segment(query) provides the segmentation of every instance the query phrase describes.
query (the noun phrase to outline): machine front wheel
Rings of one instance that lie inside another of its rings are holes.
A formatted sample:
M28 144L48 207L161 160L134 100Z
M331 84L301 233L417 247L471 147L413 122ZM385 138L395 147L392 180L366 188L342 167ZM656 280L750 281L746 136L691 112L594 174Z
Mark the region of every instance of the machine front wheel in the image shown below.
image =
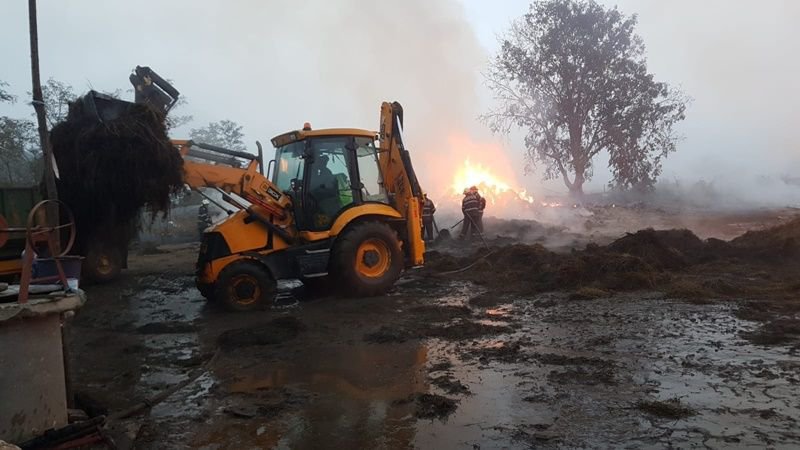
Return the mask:
M244 260L231 263L223 269L216 283L213 299L233 311L251 311L268 307L273 304L277 294L277 283L268 270L258 262L251 260Z
M213 300L213 294L214 292L213 285L204 283L196 282L196 288L205 299L209 300Z
M335 263L334 267L336 276L342 280L341 286L343 293L358 296L367 296L380 295L388 291L394 284L399 277L404 265L402 251L396 233L387 224L379 222L365 222L356 225L342 235L335 246L333 256Z

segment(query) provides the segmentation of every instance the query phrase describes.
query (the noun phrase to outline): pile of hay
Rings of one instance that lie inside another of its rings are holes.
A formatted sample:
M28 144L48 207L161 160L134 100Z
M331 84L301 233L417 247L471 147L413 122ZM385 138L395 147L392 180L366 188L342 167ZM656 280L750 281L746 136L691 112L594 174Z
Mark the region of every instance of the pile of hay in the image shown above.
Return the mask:
M704 257L705 249L705 243L693 233L687 229L669 230L663 230L645 229L625 236L613 242L606 249L611 252L633 255L641 258L654 267L660 269L676 269L685 267Z
M516 244L509 246L498 248L484 258L483 264L477 264L463 273L465 277L476 283L501 292L511 292L532 293L576 288L589 285L616 290L632 290L653 287L658 271L644 259L634 255L610 251L606 247L590 246L585 250L566 254L552 252L539 245ZM465 266L481 257L480 253L476 253L473 257L461 259L460 263Z
M800 217L781 225L759 231L749 231L731 241L730 245L740 257L772 260L794 259L800 256Z
M69 205L74 214L79 234L79 242L101 235L113 235L119 231L135 228L141 212L146 209L154 217L158 212L166 213L169 209L172 194L183 188L183 160L170 142L165 125L165 116L145 105L131 104L116 118L102 122L84 110L84 103L79 99L71 104L67 118L51 130L51 142L59 173L58 188L59 198Z
M742 270L752 272L758 267L774 267L778 265L795 264L800 253L800 219L796 219L788 223L766 230L749 232L729 242L714 239L702 240L689 230L658 230L648 229L628 234L606 246L590 244L584 249L566 254L552 252L540 245L516 244L492 249L489 253L482 249L466 259L437 253L428 270L462 277L498 292L532 293L590 288L605 291L627 291L664 287L669 294L685 298L707 297L713 295L732 295L742 292L739 287L717 278L706 285L674 278L681 274L687 274L700 270L730 273L730 264L735 261ZM778 286L777 292L785 292L785 286ZM462 271L453 269L469 267Z

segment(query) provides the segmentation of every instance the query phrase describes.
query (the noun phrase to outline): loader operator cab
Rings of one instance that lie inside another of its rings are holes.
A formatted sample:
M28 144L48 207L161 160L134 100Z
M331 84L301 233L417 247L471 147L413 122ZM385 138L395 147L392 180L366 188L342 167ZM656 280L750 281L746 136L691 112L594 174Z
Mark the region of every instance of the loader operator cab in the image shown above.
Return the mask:
M284 193L292 199L296 226L299 231L321 231L329 229L339 214L350 207L368 202L374 202L388 204L389 198L383 185L374 133L364 130L321 130L317 132L307 130L285 134L272 139L276 149L276 165L272 181Z

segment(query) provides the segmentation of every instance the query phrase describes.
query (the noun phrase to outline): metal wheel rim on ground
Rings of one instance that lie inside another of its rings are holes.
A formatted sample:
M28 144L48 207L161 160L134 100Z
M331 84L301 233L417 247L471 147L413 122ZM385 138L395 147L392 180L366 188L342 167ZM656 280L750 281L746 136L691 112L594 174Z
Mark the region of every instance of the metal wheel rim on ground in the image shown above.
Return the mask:
M237 304L248 305L255 303L261 295L261 289L257 279L251 275L241 274L233 277L229 291L229 297L234 300ZM252 291L249 295L241 290L245 288L244 284L248 283L252 286Z

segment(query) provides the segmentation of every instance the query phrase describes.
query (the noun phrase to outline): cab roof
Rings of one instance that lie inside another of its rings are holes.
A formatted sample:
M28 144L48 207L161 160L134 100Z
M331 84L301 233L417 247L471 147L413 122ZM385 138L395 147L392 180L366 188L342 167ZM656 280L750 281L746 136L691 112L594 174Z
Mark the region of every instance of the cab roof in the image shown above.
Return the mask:
M305 130L296 130L281 134L271 139L273 146L278 147L288 144L292 142L304 140L309 138L325 136L355 136L373 138L377 135L377 132L363 129L349 128L329 128L325 129Z

